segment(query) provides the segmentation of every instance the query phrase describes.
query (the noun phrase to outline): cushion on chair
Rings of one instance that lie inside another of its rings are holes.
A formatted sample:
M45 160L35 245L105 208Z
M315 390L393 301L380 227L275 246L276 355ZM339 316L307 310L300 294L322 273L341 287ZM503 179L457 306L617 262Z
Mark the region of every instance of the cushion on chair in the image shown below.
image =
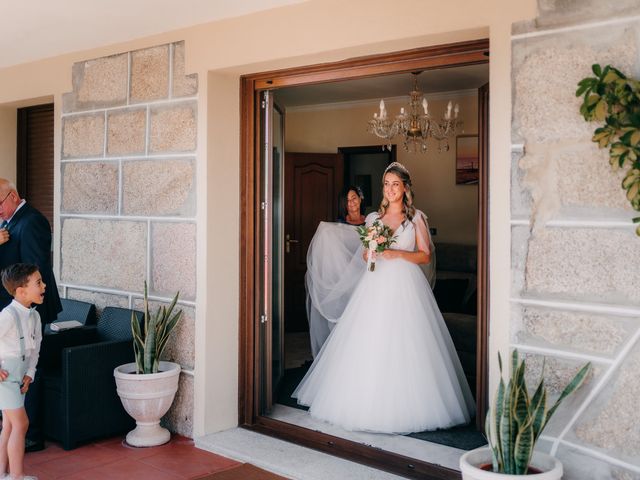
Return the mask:
M61 301L63 309L57 316L56 322L64 321L75 320L85 325L95 325L96 321L96 308L94 304L77 300L62 298Z
M98 321L97 326L98 334L101 340L132 340L131 323L131 316L134 311L140 323L143 317L142 312L118 307L106 307L102 312Z

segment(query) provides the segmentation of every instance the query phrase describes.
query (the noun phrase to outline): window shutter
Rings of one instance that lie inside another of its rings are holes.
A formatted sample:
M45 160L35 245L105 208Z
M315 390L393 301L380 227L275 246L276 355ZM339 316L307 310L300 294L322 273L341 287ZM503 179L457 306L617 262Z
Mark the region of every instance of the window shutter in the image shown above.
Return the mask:
M54 104L47 104L18 109L18 132L17 185L19 194L46 217L53 229L54 159L53 150L54 116Z

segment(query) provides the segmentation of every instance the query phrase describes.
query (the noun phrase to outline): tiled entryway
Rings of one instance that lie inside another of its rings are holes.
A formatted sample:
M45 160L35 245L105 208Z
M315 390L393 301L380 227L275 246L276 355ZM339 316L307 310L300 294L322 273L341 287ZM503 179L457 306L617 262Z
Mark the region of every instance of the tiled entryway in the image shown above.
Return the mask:
M41 480L65 479L74 480L177 480L204 478L215 480L218 472L223 480L280 479L284 478L206 451L196 448L192 440L175 435L168 444L159 447L137 448L127 446L120 437L85 445L67 452L55 443L47 443L47 448L43 451L25 454L25 470L28 475L35 475Z

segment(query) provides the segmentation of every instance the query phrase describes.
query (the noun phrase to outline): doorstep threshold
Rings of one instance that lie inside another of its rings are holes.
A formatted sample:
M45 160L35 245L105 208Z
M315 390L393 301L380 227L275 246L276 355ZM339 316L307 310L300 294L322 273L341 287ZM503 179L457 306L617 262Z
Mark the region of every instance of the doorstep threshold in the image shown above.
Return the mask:
M242 462L250 463L258 467L294 480L316 480L339 479L362 480L400 480L405 478L350 461L243 428L235 428L228 430L203 436L195 439L195 445L199 448Z

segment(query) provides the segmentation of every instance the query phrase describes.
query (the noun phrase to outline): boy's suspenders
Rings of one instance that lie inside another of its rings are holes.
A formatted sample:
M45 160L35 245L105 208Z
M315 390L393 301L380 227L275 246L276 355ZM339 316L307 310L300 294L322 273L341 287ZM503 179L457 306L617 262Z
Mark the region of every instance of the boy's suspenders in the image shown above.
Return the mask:
M24 339L24 335L22 325L19 319L19 315L16 309L13 305L8 305L7 310L13 318L16 324L16 327L18 331L19 336L20 350L21 360L24 361L26 357L26 351ZM30 309L29 314L29 320L33 313L33 309Z

